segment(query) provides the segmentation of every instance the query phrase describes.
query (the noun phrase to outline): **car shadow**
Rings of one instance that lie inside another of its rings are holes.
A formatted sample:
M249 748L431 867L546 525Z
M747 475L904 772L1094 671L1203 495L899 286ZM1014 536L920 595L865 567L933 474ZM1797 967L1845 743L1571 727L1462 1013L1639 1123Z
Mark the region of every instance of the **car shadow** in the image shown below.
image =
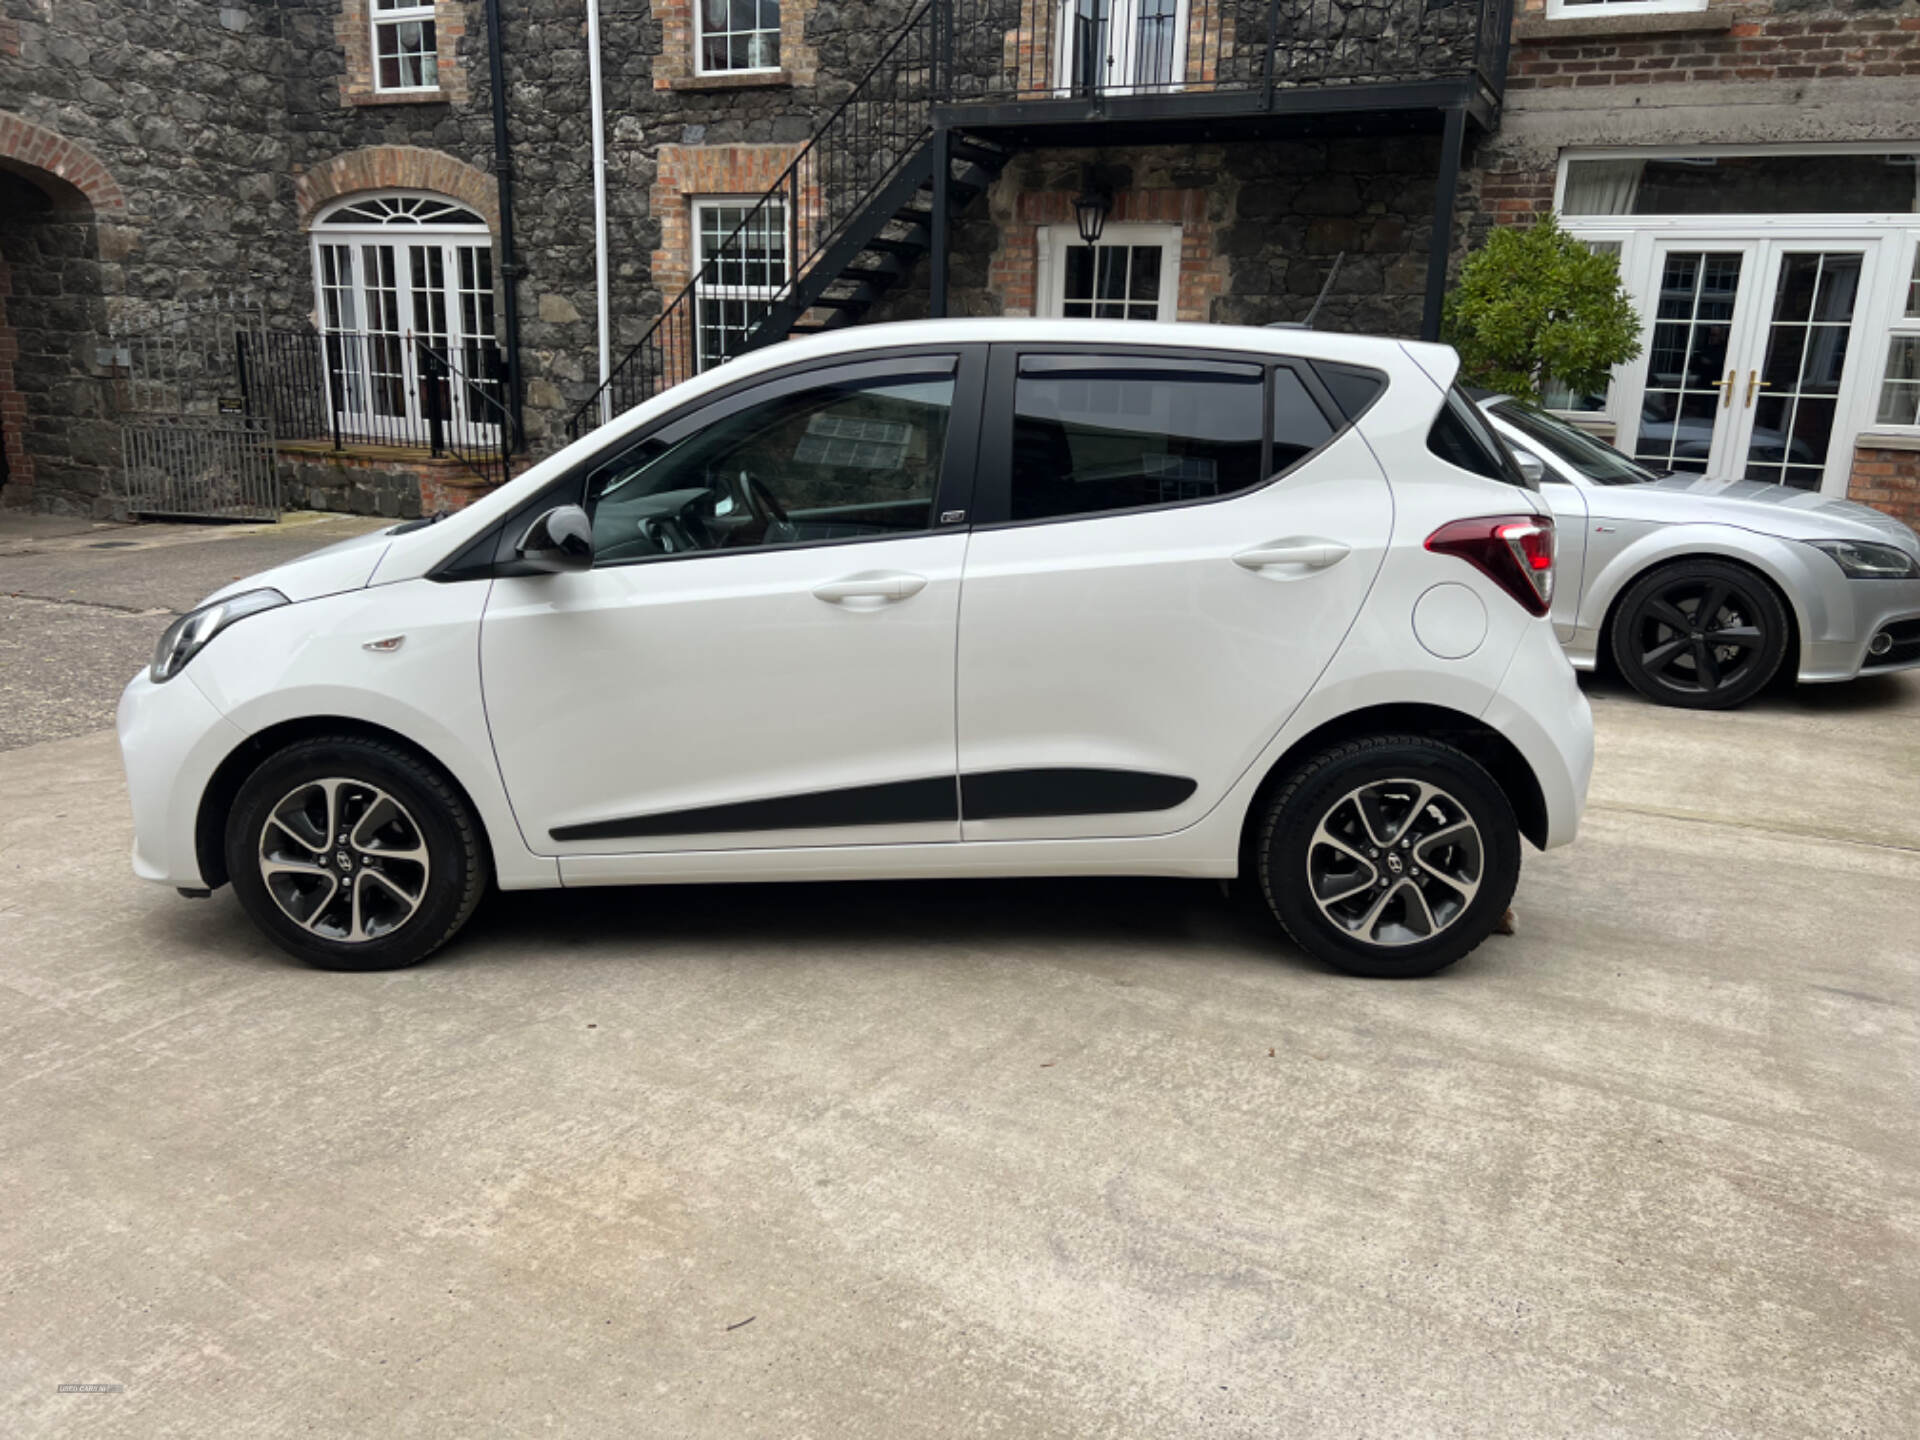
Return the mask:
M1864 714L1909 712L1920 716L1920 670L1867 676L1836 684L1801 684L1789 677L1777 679L1751 701L1732 712L1841 716ZM1615 674L1592 672L1580 674L1579 683L1590 699L1626 702L1660 709ZM1680 713L1717 713L1676 711Z
M817 881L771 884L655 885L490 893L453 951L476 958L485 950L508 956L558 947L643 944L731 952L772 943L795 952L836 952L898 944L967 948L1071 947L1116 951L1150 948L1164 954L1190 947L1214 959L1238 956L1319 971L1322 967L1294 947L1262 907L1225 893L1217 881L1131 878Z

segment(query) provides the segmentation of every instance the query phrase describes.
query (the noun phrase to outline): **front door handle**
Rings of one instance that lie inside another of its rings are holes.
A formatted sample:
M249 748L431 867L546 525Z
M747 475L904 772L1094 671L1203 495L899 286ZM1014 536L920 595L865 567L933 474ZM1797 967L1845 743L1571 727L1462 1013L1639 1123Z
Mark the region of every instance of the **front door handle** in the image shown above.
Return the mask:
M919 593L928 583L925 576L904 572L867 572L824 583L814 588L812 592L815 597L828 603L849 604L854 608L876 608L882 604L900 601Z
M1350 547L1337 541L1310 537L1274 541L1236 554L1233 561L1244 568L1257 571L1279 566L1298 566L1310 569L1324 569L1340 561L1350 553Z

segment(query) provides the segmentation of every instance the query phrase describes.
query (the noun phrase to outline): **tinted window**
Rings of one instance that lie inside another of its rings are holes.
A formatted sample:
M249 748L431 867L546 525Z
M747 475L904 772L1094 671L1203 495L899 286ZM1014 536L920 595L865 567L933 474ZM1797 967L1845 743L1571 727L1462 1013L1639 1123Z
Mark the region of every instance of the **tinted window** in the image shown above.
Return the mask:
M1543 449L1558 457L1587 478L1602 484L1643 483L1657 478L1652 472L1636 464L1624 454L1571 424L1547 413L1508 400L1495 405L1494 410L1497 415Z
M1314 363L1316 371L1342 413L1349 420L1357 418L1385 388L1386 378L1380 372L1322 361Z
M1449 390L1444 404L1429 433L1428 446L1432 452L1455 466L1486 477L1526 488L1531 488L1510 459L1504 447L1478 410L1456 386Z
M673 444L646 441L595 472L587 483L597 560L614 563L693 551L733 550L912 533L930 528L954 386L951 373L914 377L910 360L900 362L905 375L822 384L772 396L700 426Z
M1022 359L1016 383L1010 515L1015 521L1126 509L1224 496L1262 481L1264 386L1261 366L1226 362L1029 356Z
M1295 371L1282 365L1273 371L1273 418L1271 470L1275 473L1284 471L1332 437L1334 428Z

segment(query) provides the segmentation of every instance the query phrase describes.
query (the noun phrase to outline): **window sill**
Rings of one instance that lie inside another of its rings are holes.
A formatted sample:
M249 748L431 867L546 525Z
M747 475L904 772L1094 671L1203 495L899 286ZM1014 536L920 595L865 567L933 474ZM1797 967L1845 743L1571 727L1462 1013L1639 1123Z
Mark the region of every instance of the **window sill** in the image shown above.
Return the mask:
M1869 449L1914 452L1920 452L1920 432L1880 432L1866 431L1858 434L1855 439L1856 449Z
M795 83L792 73L784 70L677 76L670 81L670 88L679 91L724 91L769 88L789 88Z
M1556 41L1589 38L1615 38L1664 33L1724 33L1732 28L1738 12L1730 8L1716 7L1688 12L1641 13L1637 14L1548 17L1534 15L1516 19L1511 29L1514 42Z
M350 92L345 99L347 104L357 107L400 105L441 104L449 102L450 98L444 90L435 89L430 91L404 91L392 92L358 91Z

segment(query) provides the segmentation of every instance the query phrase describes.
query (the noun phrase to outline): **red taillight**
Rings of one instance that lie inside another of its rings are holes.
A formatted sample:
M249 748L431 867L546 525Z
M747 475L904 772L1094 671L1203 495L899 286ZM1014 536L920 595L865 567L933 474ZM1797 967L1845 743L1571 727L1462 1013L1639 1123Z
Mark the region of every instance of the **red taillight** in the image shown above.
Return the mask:
M1426 541L1427 550L1456 556L1475 566L1515 598L1529 613L1543 617L1549 611L1553 590L1555 535L1552 518L1532 515L1505 515L1453 521L1435 531Z

